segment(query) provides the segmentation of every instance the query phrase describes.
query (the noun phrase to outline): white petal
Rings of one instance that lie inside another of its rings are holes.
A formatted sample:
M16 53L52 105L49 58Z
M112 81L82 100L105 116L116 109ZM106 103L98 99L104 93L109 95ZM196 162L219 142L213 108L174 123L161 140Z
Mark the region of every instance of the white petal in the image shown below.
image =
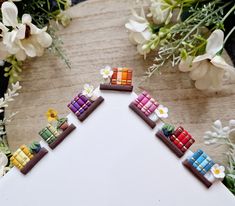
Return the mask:
M22 17L22 23L25 24L30 24L32 21L32 17L28 14L24 14Z
M198 62L209 59L212 59L213 57L214 56L208 53L204 53L206 54L200 55L196 57L195 58L193 61L193 63Z
M210 88L214 89L215 90L220 90L222 88L223 80L224 72L226 72L222 69L214 67L215 68L210 69L209 77L211 80L211 84Z
M3 33L8 32L8 28L3 24L0 22L0 31L1 29Z
M24 53L24 49L23 51L22 49L18 51L15 55L18 61L19 60L20 61L24 61L26 58L27 57L25 51Z
M36 38L37 36L37 40L41 45L42 47L47 48L52 44L52 37L46 32L42 32L42 33L37 35Z
M207 60L203 60L205 61L200 62L197 66L196 68L195 65L194 66L195 69L192 70L189 75L192 80L197 80L203 78L207 72L209 67L210 62L207 61Z
M18 10L16 6L13 2L4 2L2 5L1 9L2 13L2 19L3 23L5 26L9 26L16 27L18 23L17 19L18 15Z
M207 53L213 56L217 54L223 47L224 34L222 30L216 29L216 30L212 32L210 36L207 40L206 53Z
M141 32L145 30L148 26L148 24L146 23L141 23L131 20L128 21L130 22L125 25L127 29L128 29L135 32Z
M7 50L4 44L2 43L4 42L0 42L0 60L3 60L7 58L5 57L8 57L10 55Z
M210 78L209 80L208 78L208 74L207 74L205 75L204 76L204 77L198 80L196 80L195 85L196 88L200 90L204 90L209 88L211 84Z
M135 37L135 33L133 32L131 32L128 37L129 37L129 40L132 44L137 45L138 44L135 40L134 35Z
M229 73L230 78L233 79L235 78L235 68L232 66L231 66L225 62L225 61L221 56L217 55L211 60L211 63L217 67L225 70L225 71Z
M235 126L235 120L230 120L229 122L229 126L230 128L234 128Z
M16 38L20 39L24 39L25 38L26 26L27 25L22 24L21 23L18 27Z
M213 124L213 126L220 130L222 129L222 124L221 120L216 120Z
M186 60L182 59L181 60L179 64L179 70L182 72L188 72L192 70L192 61L193 59L190 55Z
M34 46L30 41L31 40L22 40L21 43L20 47L21 45L21 47L25 52L27 56L31 57L35 57L36 55L36 50Z
M6 155L2 152L0 152L0 166L5 167L7 165L8 161L8 159Z

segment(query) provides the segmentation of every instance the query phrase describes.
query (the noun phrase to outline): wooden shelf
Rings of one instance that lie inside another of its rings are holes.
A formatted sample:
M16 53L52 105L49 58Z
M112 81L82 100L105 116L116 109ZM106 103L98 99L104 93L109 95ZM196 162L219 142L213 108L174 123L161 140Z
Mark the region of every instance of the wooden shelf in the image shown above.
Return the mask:
M176 154L176 156L180 158L181 157L184 155L184 152L183 152L172 142L171 141L168 137L166 137L162 131L158 131L156 134L156 135L169 149Z
M133 102L129 105L129 109L130 108L139 116L153 129L156 125L156 123L146 116Z
M55 141L50 144L49 145L50 148L53 149L55 149L67 136L77 127L73 124L71 124L66 130L57 137Z
M20 170L22 174L26 175L43 157L48 153L48 150L43 147L42 147L38 153L34 154L33 158L25 165L23 169Z
M110 90L119 91L128 92L132 92L133 90L133 86L131 85L120 85L104 84L100 84L100 90Z
M199 180L208 188L209 188L212 184L209 180L204 177L204 175L203 175L194 167L192 166L194 165L190 164L188 160L183 161L182 163L195 177Z

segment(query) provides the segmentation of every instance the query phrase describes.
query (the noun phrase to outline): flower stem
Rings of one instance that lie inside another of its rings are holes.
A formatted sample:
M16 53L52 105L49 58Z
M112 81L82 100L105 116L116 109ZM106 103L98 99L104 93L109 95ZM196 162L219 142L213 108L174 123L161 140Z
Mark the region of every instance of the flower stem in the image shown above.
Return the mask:
M235 30L235 26L234 26L227 35L224 41L224 46L226 42L231 35L234 31Z
M234 5L227 13L223 18L222 21L223 23L229 15L235 10L235 3Z

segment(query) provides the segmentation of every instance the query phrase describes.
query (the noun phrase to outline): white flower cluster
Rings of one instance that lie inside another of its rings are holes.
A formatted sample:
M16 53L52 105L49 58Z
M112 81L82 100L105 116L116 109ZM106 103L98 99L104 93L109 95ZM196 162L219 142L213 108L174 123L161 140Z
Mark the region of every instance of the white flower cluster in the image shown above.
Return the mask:
M151 26L151 22L152 22L157 25L167 24L171 21L173 14L173 10L179 5L173 0L150 0L149 3L149 12L146 17L143 7L141 10L141 12L139 16L136 12L137 11L132 10L132 16L129 20L129 22L125 24L125 26L129 31L129 38L130 42L137 46L137 51L142 55L146 56L151 50L151 49L155 49L155 44L151 48L148 43L152 40L156 38L156 34L153 33Z
M49 47L52 43L52 39L50 35L46 31L47 27L40 29L35 26L32 22L32 17L28 14L24 14L22 17L21 22L18 22L18 10L15 4L11 1L7 1L2 4L1 8L2 16L2 22L0 22L0 36L2 40L0 42L0 60L3 60L9 56L14 55L20 61L24 61L27 57L31 57L42 56L44 52L44 49Z

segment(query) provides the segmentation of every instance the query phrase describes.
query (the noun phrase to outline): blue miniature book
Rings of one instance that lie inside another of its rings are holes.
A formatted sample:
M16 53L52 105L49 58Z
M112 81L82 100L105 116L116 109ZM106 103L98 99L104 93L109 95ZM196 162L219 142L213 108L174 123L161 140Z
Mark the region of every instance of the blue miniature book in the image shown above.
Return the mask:
M203 151L200 149L196 151L188 160L190 164L193 164L196 160L197 159L203 154Z

